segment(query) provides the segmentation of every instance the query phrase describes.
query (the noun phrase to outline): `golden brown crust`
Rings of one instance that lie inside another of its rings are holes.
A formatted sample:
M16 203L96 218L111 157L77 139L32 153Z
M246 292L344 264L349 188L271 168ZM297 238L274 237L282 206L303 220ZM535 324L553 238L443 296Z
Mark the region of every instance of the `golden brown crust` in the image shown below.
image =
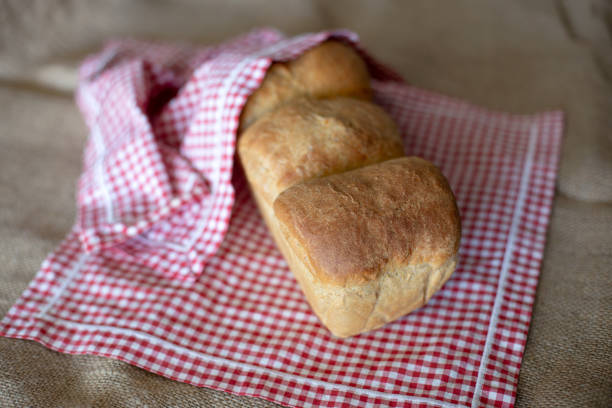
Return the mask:
M460 236L460 221L453 194L441 172L432 164L420 158L411 157L387 161L344 173L316 179L297 184L281 193L274 202L274 212L286 238L294 240L293 247L310 267L314 276L321 282L335 285L362 284L377 278L383 271L412 265L429 264L436 269L457 253Z
M313 310L335 336L346 337L379 327L425 304L450 276L455 267L460 234L459 217L452 192L439 170L430 163L418 158L403 158L403 148L397 129L391 118L377 106L354 98L370 98L369 78L365 64L350 47L336 42L328 42L314 48L292 62L273 64L261 86L248 100L241 117L241 136L238 142L238 152L261 213Z
M322 282L312 273L312 265L307 264L307 258L293 236L281 232L281 226L274 214L273 209L254 189L254 196L265 221L313 310L323 323L336 336L345 337L372 330L396 319L424 305L431 297L449 278L455 268L456 256L452 257L439 267L435 267L427 263L403 266L382 271L377 278L362 284L340 286Z
M327 41L307 51L295 60L284 63L274 63L268 71L261 85L249 98L242 112L240 122L240 132L244 130L264 114L276 108L285 102L301 96L309 96L317 98L324 98L340 96L347 96L369 100L371 93L367 66L358 54L349 46L336 41Z
M379 107L371 103L351 98L340 98L317 100L309 98L296 99L265 115L249 128L240 138L238 144L239 154L248 176L252 181L270 205L278 194L295 183L314 178L345 171L381 161L403 156L403 146L397 129L392 119Z

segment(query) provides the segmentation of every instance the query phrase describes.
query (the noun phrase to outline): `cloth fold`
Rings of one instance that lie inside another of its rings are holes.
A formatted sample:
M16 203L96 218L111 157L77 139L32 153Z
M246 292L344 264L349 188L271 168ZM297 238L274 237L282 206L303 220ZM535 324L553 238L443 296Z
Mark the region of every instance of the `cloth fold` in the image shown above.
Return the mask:
M187 46L155 45L131 40L115 41L108 44L102 52L86 60L81 69L77 100L91 133L85 156L83 174L79 182L77 233L86 252L119 251L128 254L144 264L157 267L162 261L169 275L194 279L202 270L208 257L216 251L226 231L234 196L231 178L237 118L248 94L258 85L269 63L267 59L257 60L248 58L253 52L278 41L281 34L272 30L264 30L226 44L222 55L216 48L196 49Z
M320 405L477 406L511 406L514 401L520 364L529 325L554 188L562 126L560 111L524 116L492 112L455 99L406 85L390 70L368 57L359 47L357 36L347 31L324 32L287 39L274 30L259 30L221 45L205 49L122 40L114 42L83 64L77 99L91 132L79 187L77 224L59 248L44 262L38 275L0 324L0 335L35 340L57 351L113 357L176 380L235 393L262 397L289 406ZM289 59L332 36L357 46L372 70L375 100L393 116L404 139L407 154L425 157L442 169L455 193L462 217L463 233L458 270L425 307L376 331L347 339L332 338L314 316L258 214L239 166L234 166L235 135L241 109L248 96L259 84L272 61Z

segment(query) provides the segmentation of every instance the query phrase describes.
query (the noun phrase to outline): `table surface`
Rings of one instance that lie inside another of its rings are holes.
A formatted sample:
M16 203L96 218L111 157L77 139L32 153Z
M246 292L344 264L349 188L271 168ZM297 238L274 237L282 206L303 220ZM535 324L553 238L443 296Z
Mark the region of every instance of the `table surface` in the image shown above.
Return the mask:
M612 407L612 147L610 114L612 106L612 7L603 1L534 1L393 2L255 1L239 5L222 1L153 3L137 0L128 5L54 0L31 7L13 1L0 4L0 16L6 16L0 30L0 156L0 312L4 314L34 276L42 260L66 235L75 217L74 193L87 131L69 93L72 78L63 76L62 69L74 69L76 57L112 35L125 34L209 44L262 25L274 26L289 34L341 26L360 33L363 44L378 58L392 66L412 84L464 99L494 109L524 114L559 108L567 113L566 131L546 252L519 384L517 406ZM90 356L70 356L54 352L32 342L0 338L0 406L274 406L269 402L191 386L166 379L115 360Z

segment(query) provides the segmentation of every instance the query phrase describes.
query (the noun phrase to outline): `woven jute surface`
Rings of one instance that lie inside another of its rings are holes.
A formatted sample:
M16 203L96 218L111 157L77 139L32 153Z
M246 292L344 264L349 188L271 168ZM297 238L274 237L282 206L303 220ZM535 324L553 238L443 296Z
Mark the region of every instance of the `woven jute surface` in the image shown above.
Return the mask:
M87 132L71 97L48 89L66 84L38 69L51 61L71 61L66 56L80 55L110 35L127 34L210 43L261 25L273 25L290 34L342 26L359 32L366 47L380 59L397 69L409 82L495 109L525 114L560 107L568 116L556 195L540 282L519 382L517 407L612 407L612 190L612 40L612 9L603 2L522 1L410 2L251 2L240 5L218 1L132 2L128 5L113 1L106 4L57 0L29 3L10 1L0 4L0 217L0 314L4 314L31 280L45 256L61 241L75 219L75 185L81 166L81 154ZM228 406L232 407L274 406L268 402L178 383L111 359L88 356L71 356L53 352L33 342L0 338L0 406Z

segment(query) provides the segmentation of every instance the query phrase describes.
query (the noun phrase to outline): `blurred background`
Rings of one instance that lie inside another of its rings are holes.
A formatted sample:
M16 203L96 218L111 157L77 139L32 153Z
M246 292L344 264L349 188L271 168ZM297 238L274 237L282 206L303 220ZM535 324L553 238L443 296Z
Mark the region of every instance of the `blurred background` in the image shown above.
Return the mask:
M566 113L566 129L547 248L519 385L517 406L577 407L612 406L611 286L612 244L612 2L601 0L534 0L400 1L247 0L103 1L54 0L0 0L0 233L0 315L4 314L30 281L45 255L59 243L74 221L74 193L87 131L72 99L78 63L85 54L95 51L108 39L123 36L208 45L262 26L272 26L289 35L331 28L348 28L358 33L369 52L399 72L411 84L470 101L492 109L526 114L559 108ZM9 395L21 405L48 406L98 405L269 406L268 402L237 397L170 381L116 361L89 356L64 356L32 343L0 338L0 395Z
M245 0L173 0L92 1L64 0L2 0L0 8L0 79L7 81L39 82L52 88L70 91L75 85L74 67L82 56L97 49L106 39L122 36L212 44L260 26L274 26L288 35L339 27L348 28L359 33L363 43L374 55L400 72L410 83L497 109L526 114L541 109L562 108L572 113L559 183L561 189L570 196L591 201L612 201L612 152L600 150L599 143L609 140L612 83L612 2L601 0L536 1L530 0L500 1L471 0L447 3L442 1L404 1ZM581 166L587 160L600 165Z

